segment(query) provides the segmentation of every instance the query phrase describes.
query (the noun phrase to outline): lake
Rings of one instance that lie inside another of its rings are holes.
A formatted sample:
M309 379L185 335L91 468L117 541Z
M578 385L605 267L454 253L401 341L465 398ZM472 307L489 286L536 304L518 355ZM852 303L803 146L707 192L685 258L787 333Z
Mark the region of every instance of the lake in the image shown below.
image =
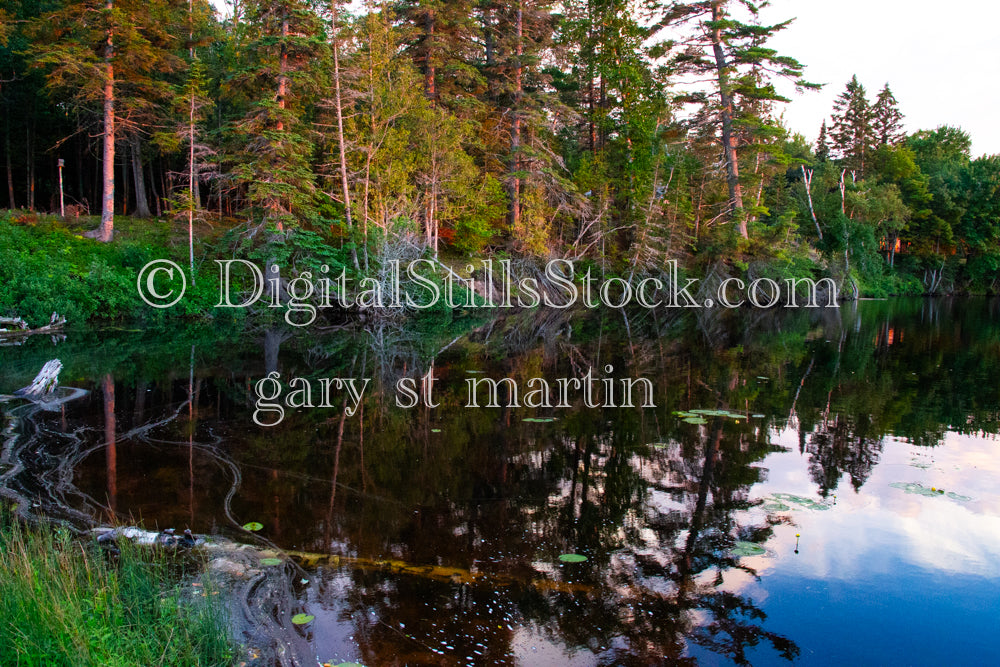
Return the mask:
M275 567L267 593L248 591L252 604L279 627L290 655L334 664L352 661L368 665L977 665L1000 664L1000 381L1000 301L983 299L900 300L847 303L838 311L520 313L500 319L374 325L334 331L75 328L59 343L38 335L21 346L0 348L0 394L26 385L49 358L63 361L61 384L90 392L49 412L15 408L0 473L7 494L67 522L134 521L154 530L173 526L296 552L303 569ZM335 390L327 407L284 408L279 425L255 425L256 384L270 372L318 384L324 377L369 380L359 400ZM564 407L526 407L524 392L531 378L582 378L589 372L598 380L649 379L654 407L621 407L568 392ZM469 380L513 378L496 391L497 407L468 407ZM397 406L401 378L419 400L412 409ZM421 391L425 376L434 378L429 408ZM295 612L316 616L307 626L289 622ZM239 528L250 521L262 524L254 535Z

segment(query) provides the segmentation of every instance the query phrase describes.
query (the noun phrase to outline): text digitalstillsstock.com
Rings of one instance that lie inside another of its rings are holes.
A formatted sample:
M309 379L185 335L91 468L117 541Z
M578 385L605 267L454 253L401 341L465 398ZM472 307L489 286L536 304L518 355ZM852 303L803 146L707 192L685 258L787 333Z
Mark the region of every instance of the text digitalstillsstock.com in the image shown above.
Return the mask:
M216 308L247 308L257 304L283 310L286 323L300 328L313 324L320 309L428 309L443 303L449 308L529 309L543 307L559 309L586 308L738 308L747 305L759 308L838 308L837 285L832 279L787 279L785 287L767 277L747 283L736 277L719 282L710 298L697 288L700 280L682 278L676 259L668 261L661 276L632 280L594 277L592 268L578 274L572 260L551 260L540 277L514 278L510 260L483 260L477 278L463 278L437 260L419 259L407 263L389 262L382 278L351 279L345 270L336 275L324 264L315 275L307 270L284 278L279 266L267 271L244 259L215 260L219 268L219 299ZM580 377L549 379L534 377L520 384L512 378L467 378L465 407L566 409L581 405L590 408L655 408L653 383L646 378L597 377L591 367ZM286 410L331 409L339 406L349 418L357 412L372 381L368 378L292 378L283 383L280 373L273 371L256 382L253 421L262 427L276 426L285 419ZM183 269L171 260L156 260L144 266L136 281L140 298L155 308L171 308L183 298L188 284ZM403 410L419 406L437 408L433 393L435 379L432 372L421 378L403 377L396 384L395 405ZM602 372L610 377L614 369L608 364ZM827 298L825 307L818 304L821 293ZM801 306L796 299L804 293ZM477 269L468 265L470 275Z
M321 309L404 309L425 310L443 304L451 308L491 309L538 308L570 309L574 307L618 309L637 306L647 309L672 308L739 308L747 305L759 308L838 308L837 284L831 279L787 279L784 287L772 278L760 278L749 283L734 277L721 281L710 298L697 297L699 278L682 278L676 259L667 262L662 276L628 280L619 277L601 278L593 275L593 268L578 274L572 260L557 259L547 262L542 277L513 277L510 260L481 260L480 284L494 286L478 296L475 277L464 278L435 260L417 259L403 265L398 261L388 262L385 278L364 277L355 281L343 270L335 276L325 264L315 276L311 271L300 272L292 278L282 278L279 266L272 266L269 273L245 259L215 260L219 268L219 300L215 308L246 308L261 303L269 308L285 309L285 321L292 326L305 327L313 323ZM136 282L139 295L148 304L157 308L170 308L181 301L188 285L183 268L169 260L154 260L143 267ZM236 291L234 281L235 273L251 285ZM818 304L821 292L826 298L826 306ZM801 304L797 295L805 294ZM477 268L469 264L470 273Z

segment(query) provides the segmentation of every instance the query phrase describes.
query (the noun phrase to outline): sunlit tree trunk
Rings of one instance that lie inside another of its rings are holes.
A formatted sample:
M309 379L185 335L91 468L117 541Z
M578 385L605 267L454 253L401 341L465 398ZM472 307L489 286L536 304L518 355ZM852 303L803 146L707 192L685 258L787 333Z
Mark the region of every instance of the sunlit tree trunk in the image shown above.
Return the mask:
M115 129L114 68L112 60L114 50L112 29L108 27L104 56L104 67L105 71L103 97L103 113L104 117L103 138L103 185L101 225L95 237L102 242L110 242L113 237L114 211L114 197ZM105 9L110 14L113 9L113 0L106 0Z
M740 236L748 238L747 222L742 212L743 206L742 188L740 184L736 135L733 128L733 102L729 79L728 67L723 47L721 28L717 23L723 19L723 10L724 0L712 0L712 21L716 24L711 30L713 50L716 63L717 77L721 101L720 113L722 128L722 137L725 154L726 173L729 196L729 211L731 220L738 220Z
M341 86L341 73L339 55L339 43L337 35L338 6L335 2L331 7L332 17L334 73L334 101L337 123L337 134L342 193L344 202L346 223L348 230L352 230L353 226L351 200L347 169L346 151L343 124L343 104ZM352 244L351 255L353 264L356 271L360 271L359 263L356 249Z
M523 71L522 59L523 55L523 10L520 1L516 11L515 28L516 40L515 53L516 57L513 74L514 80L514 99L512 111L511 130L511 166L512 176L510 186L510 221L511 233L516 233L520 226L521 218L521 180L519 176L520 168L521 127L520 106L523 94L523 83L522 79Z

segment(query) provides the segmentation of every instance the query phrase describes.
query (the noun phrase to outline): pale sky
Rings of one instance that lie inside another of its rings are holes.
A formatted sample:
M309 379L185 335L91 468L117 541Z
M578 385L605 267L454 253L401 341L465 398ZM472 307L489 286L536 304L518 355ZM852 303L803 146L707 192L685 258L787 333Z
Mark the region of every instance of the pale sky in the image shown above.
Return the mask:
M799 95L786 91L792 102L784 107L788 127L814 142L823 119L829 117L834 100L856 73L872 101L887 81L899 102L907 132L947 125L959 126L972 136L974 157L985 154L1000 154L1000 15L1000 3L993 0L966 0L953 5L935 0L774 0L764 12L763 21L774 24L795 17L795 23L774 38L771 46L805 64L807 80L828 85L821 91ZM223 12L225 0L211 0Z
M797 16L795 23L773 39L771 46L807 65L806 80L828 84L820 93L791 94L792 102L784 107L786 120L791 129L814 141L824 118L829 116L834 100L843 90L853 74L857 74L872 100L888 81L906 117L904 122L907 132L945 125L959 126L972 136L973 156L1000 153L1000 3L990 0L972 0L953 4L932 0L773 0L763 17L769 24Z

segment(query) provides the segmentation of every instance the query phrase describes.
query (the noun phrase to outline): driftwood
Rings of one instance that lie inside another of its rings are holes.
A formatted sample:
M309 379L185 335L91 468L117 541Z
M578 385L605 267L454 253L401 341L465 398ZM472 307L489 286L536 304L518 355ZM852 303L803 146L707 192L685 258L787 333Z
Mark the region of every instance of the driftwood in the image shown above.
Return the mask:
M61 330L66 323L66 319L54 312L51 317L50 323L44 326L32 329L28 325L22 318L18 317L14 318L0 317L0 339L27 336L35 334L53 333Z
M30 385L14 392L16 396L21 396L33 401L41 401L52 395L58 386L58 376L62 368L61 360L53 359L46 363Z

